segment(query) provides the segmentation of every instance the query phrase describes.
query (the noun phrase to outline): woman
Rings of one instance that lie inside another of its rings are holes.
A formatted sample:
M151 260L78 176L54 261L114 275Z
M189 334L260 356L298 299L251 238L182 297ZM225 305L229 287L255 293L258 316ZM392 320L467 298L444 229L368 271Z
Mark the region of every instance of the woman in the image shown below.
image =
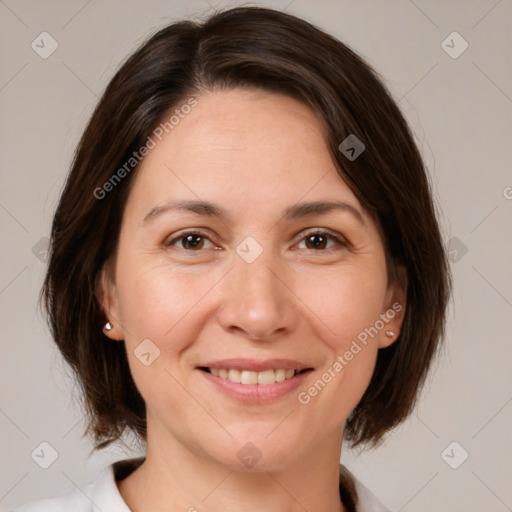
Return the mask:
M409 416L444 333L450 276L424 165L406 122L376 73L344 44L302 20L269 8L237 8L217 13L201 24L183 21L160 30L126 61L107 87L83 135L53 222L49 265L42 293L55 341L81 383L90 434L97 450L119 439L125 431L133 431L146 449L146 457L113 463L86 489L25 505L18 511L277 510L384 512L384 506L339 463L343 440L350 446L377 446L388 432Z

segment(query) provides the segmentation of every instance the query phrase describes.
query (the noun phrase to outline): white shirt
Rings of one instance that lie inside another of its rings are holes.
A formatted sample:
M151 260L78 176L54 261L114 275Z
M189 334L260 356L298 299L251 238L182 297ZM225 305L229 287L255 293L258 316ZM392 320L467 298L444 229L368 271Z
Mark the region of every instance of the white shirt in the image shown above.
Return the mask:
M94 482L55 497L31 502L9 512L131 512L121 495L115 481L124 478L144 461L144 457L135 459L128 459L114 463L103 470ZM340 476L342 473L344 479L351 479L355 487L357 504L355 512L389 512L366 487L357 480L345 467L340 465ZM124 475L119 477L120 469Z

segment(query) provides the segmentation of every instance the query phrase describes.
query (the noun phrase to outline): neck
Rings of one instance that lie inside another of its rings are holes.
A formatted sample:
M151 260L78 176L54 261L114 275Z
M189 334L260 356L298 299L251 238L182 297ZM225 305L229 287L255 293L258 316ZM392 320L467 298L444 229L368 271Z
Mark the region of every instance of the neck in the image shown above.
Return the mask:
M146 459L142 465L118 484L121 495L132 512L162 509L194 512L204 509L214 512L277 510L284 512L302 512L306 510L318 512L342 512L346 510L341 501L339 491L339 462L341 447L342 432L335 432L308 452L302 451L286 464L275 467L265 467L262 459L253 469L243 471L239 468L229 467L212 459L195 447L190 447L173 437L148 424L148 433Z

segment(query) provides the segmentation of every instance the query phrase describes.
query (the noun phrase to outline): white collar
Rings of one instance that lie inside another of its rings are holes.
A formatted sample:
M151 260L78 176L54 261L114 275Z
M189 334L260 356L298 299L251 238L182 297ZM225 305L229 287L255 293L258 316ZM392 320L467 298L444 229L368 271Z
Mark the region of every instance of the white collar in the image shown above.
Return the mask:
M120 493L116 483L116 478L121 479L126 476L144 461L144 457L129 459L118 461L105 468L93 483L88 486L87 495L92 503L98 507L98 509L104 512L131 512ZM340 467L346 477L352 478L355 485L357 505L355 512L391 512L382 505L372 493L343 466Z

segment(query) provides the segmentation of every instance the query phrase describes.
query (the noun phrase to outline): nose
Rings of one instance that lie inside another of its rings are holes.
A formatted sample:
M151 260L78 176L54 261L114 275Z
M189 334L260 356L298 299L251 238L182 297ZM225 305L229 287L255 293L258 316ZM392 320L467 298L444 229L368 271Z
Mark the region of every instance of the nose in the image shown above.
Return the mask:
M237 332L252 340L271 341L292 331L298 324L297 302L292 289L286 278L287 274L277 261L273 261L269 250L264 252L254 261L250 264L237 255L232 269L227 275L223 284L222 299L218 317L220 323L225 330L233 333Z

